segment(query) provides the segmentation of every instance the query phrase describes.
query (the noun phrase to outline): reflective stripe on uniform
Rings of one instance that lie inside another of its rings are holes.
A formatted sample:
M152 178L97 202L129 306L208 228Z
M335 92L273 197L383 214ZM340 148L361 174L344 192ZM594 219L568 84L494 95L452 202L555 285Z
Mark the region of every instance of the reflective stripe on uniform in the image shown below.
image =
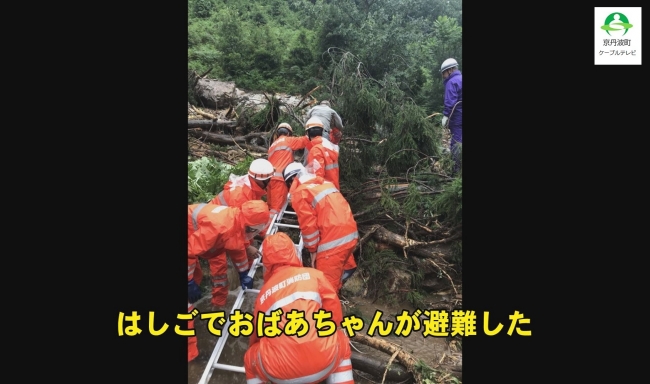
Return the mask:
M349 359L343 359L333 373L327 378L326 383L329 384L354 384L354 380L352 371L351 360Z
M335 384L350 383L354 383L353 378L352 368L349 369L351 370L348 370L341 372L334 373L329 376L326 381L326 384Z
M263 381L256 377L256 378L247 379L246 383L249 384L262 384L265 382Z
M320 244L318 247L317 252L322 252L331 249L349 242L353 240L358 238L358 233L356 230L355 232L335 240L327 242L328 243Z
M335 169L333 168L338 168L338 163L334 163L327 165L323 168L326 170Z
M313 374L295 378L289 379L281 379L275 378L269 375L264 368L261 357L259 350L258 352L258 363L260 368L266 377L271 381L276 384L284 384L307 383L311 383L318 382L322 381L325 376L331 371L335 364L338 360L338 344L336 347L337 351L336 354L337 358L333 359L333 360L327 367L320 371Z
M188 302L188 312L191 312L194 308L193 309L193 304L192 304Z
M239 263L235 263L235 265L237 268L239 272L243 272L247 270L248 268L248 260L246 260L244 261Z
M311 241L304 241L304 237L303 239L304 245L308 247L313 245L317 244L319 239L315 239Z
M322 142L322 146L333 151L337 153L339 152L339 146L335 144L328 140L323 140Z
M212 287L216 287L225 286L228 284L227 277L229 276L225 275L217 275L211 277L211 281Z
M278 146L272 150L268 155L267 158L270 158L275 151L282 150L292 151L291 147L287 146Z
M343 367L351 365L351 360L349 359L344 359L344 361L343 359L339 365L339 367Z
M274 175L275 177L279 177L283 178L283 174L280 172L275 172Z
M317 230L307 235L302 234L303 241L305 246L310 246L315 245L318 243L319 239L317 236L319 235L319 230ZM308 239L313 239L314 240L310 240Z
M315 208L319 201L329 194L337 192L340 192L335 188L329 188L322 191L315 196L313 201L312 202L312 207Z
M201 203L195 208L192 214L192 219L195 232L197 229L198 231L198 228L197 217L201 209L206 205L208 205L205 203Z
M188 277L192 275L194 272L196 267L196 263L192 263L194 264L188 265Z
M222 206L227 206L227 204L225 200L224 193L222 190L217 196Z
M297 300L302 299L310 300L315 301L320 305L322 305L321 297L319 293L314 291L305 291L301 292L296 292L277 301L265 312L268 317L271 313L271 312L281 307L292 303Z

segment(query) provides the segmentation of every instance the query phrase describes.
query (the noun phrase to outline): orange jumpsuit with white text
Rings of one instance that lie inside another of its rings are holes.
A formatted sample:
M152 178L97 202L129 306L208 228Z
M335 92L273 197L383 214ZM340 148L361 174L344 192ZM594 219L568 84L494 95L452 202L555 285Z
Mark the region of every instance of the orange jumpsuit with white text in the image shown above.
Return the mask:
M231 175L230 179L224 186L223 190L209 202L211 204L239 208L244 203L251 200L260 200L266 191L260 188L256 183L251 181L248 175L240 176ZM228 293L228 284L226 251L218 254L215 248L208 251L216 256L209 259L212 291L212 296L211 303L215 306L225 306ZM228 250L228 255L239 272L245 271L251 267L253 260L249 259L246 252L246 248L250 245L250 241L241 244L239 249L235 250Z
M332 182L336 188L340 190L339 179L339 166L338 162L339 154L339 146L320 136L312 138L311 143L312 144L307 158L307 164L311 165L315 159L320 164L313 171L316 175L322 177L326 180Z
M246 235L248 226L266 222L268 215L268 208L264 202L260 200L260 204L244 204L241 208L227 207L204 203L188 205L188 281L193 280L199 285L201 279L199 257L209 259L227 251L237 251L241 249L241 244L248 242ZM198 356L197 338L194 336L188 338L188 362ZM248 270L245 252L239 260L232 260L236 263L246 262L245 267L239 272ZM189 329L194 329L194 321L189 320ZM188 313L193 310L194 306L188 302Z
M357 225L348 203L334 184L312 174L306 174L294 180L290 190L292 207L296 213L304 245L311 253L315 253L314 267L323 272L337 292L341 289L343 270L355 268L353 252L358 242Z
M294 137L282 135L273 142L269 148L268 153L268 161L274 166L275 170L274 176L271 179L267 192L267 200L271 215L278 213L284 205L287 199L288 189L283 178L283 171L288 164L294 161L294 151L304 149L310 142L308 136Z
M341 305L337 293L322 272L314 268L302 267L293 243L286 233L278 232L265 238L262 246L264 250L264 283L257 297L254 308L253 332L249 340L249 347L244 356L244 362L247 384L278 383L318 383L324 380L328 383L337 384L354 384L351 361L351 352L348 338L340 327L343 315ZM304 325L294 328L292 324L288 324L287 314L293 311L303 312L307 327L305 335L286 335L292 328L299 332ZM268 321L262 328L257 328L259 316L269 317L277 309L283 310L276 327L285 332L274 337L267 333L274 328ZM334 326L330 335L319 337L317 329L326 330L328 325L321 326L312 316L321 309L333 315L325 321L332 321Z

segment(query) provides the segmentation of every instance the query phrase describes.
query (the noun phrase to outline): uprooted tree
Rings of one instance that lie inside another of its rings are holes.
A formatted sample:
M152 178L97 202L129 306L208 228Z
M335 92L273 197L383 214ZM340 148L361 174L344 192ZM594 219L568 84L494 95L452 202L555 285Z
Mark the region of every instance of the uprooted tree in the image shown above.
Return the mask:
M440 307L446 309L460 308L462 300L462 174L452 178L448 173L452 165L446 146L446 133L425 110L404 94L390 76L378 81L368 75L362 63L351 53L332 49L327 52L332 61L330 78L304 96L277 95L273 94L247 95L233 87L220 102L215 101L211 109L201 105L188 105L188 148L190 159L204 158L189 166L189 203L206 200L220 191L230 172L243 174L253 158L264 158L277 126L281 122L291 123L295 135L304 134L305 111L319 100L328 99L343 118L345 124L339 158L341 192L350 204L359 228L359 243L354 253L360 270L346 284L344 292L392 302L410 301L414 305L435 308L435 303L423 302L426 292L447 291L449 299ZM207 94L202 76L194 73L190 81L196 88L196 100L204 99ZM196 180L210 172L220 175L203 186Z

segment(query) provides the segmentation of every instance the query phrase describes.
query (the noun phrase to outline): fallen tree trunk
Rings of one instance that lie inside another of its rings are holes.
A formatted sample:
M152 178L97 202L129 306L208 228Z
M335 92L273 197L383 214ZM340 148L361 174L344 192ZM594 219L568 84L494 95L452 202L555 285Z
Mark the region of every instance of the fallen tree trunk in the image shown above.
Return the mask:
M387 361L382 361L367 355L363 355L355 351L352 351L351 361L353 369L359 370L370 374L378 378L383 378L385 371L386 373L386 380L390 381L399 382L405 381L409 378L412 378L412 374L405 369L402 365L393 361L388 369L386 369L387 365Z
M417 360L410 354L402 349L402 348L389 343L383 340L368 336L358 332L350 339L392 355L397 352L396 360L404 366L413 376L415 382L419 384L423 383L423 378L416 368Z
M267 153L268 149L264 147L247 143L248 140L255 137L260 137L266 135L266 132L257 132L242 136L234 136L222 134L217 134L203 131L187 130L190 135L214 144L229 145L238 145L251 151L259 152L264 154Z
M227 129L230 130L234 130L237 126L237 122L234 120L221 120L217 119L216 121L210 120L204 120L188 119L188 128L200 128L206 130L214 129L221 130Z
M430 242L420 242L409 239L390 231L380 226L374 231L373 236L376 240L387 243L391 245L403 248L407 247L410 253L420 257L450 259L451 255L439 252L435 252L424 248L415 248L415 246L432 245L441 243L444 241Z
M355 341L376 349L388 354L396 356L396 360L404 366L413 376L415 383L420 384L424 382L421 374L416 367L418 361L410 354L400 347L380 339L368 336L362 333L357 332L350 340ZM460 379L463 376L459 376L461 368L443 365L438 364L435 368L446 371L446 374Z

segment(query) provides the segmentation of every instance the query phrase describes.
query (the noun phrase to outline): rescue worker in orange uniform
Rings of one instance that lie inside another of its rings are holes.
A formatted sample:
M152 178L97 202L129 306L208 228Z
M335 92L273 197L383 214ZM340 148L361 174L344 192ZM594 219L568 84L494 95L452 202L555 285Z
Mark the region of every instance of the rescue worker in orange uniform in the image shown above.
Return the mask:
M229 180L225 185L222 191L208 203L211 204L232 207L241 207L243 203L253 200L260 200L266 193L266 189L274 170L270 162L264 159L256 159L251 164L247 175L241 176L231 175ZM216 257L209 258L212 292L211 304L214 310L220 310L225 306L228 293L228 266L225 252L217 253L216 248L208 251ZM228 254L236 268L240 271L250 268L258 250L247 241L236 250L229 250ZM259 233L262 237L265 233L265 228ZM269 214L269 224L273 215Z
M261 200L254 200L243 203L241 208L220 206L206 203L188 205L188 313L194 309L193 304L201 298L200 282L202 276L198 262L198 257L209 259L226 251L239 251L244 243L249 241L267 225L269 212L267 204ZM253 281L252 277L248 276L249 271L247 263L239 271L240 281L243 289L252 289ZM188 362L194 359L198 354L197 340L194 336L188 338ZM232 261L238 263L247 262L245 252L239 258ZM194 321L189 320L189 329L194 329ZM215 248L216 252L210 253L211 249Z
M268 150L268 161L272 164L275 169L274 175L271 179L267 192L267 201L271 215L279 213L286 202L288 191L282 175L283 170L286 166L294 161L294 151L304 149L310 142L308 136L293 137L293 128L287 123L281 123L277 129L277 137Z
M339 152L339 146L322 137L323 133L323 122L317 117L312 117L306 123L305 128L309 139L311 143L309 149L309 153L307 157L307 167L313 166L315 160L319 166L314 167L313 172L317 175L334 184L335 187L340 190L339 179L339 166L338 162Z
M254 311L253 332L249 339L249 347L244 356L244 362L247 384L276 383L318 383L324 380L328 383L337 384L354 384L349 339L340 327L343 315L340 301L335 290L321 271L313 268L303 267L292 241L286 233L278 232L265 238L262 245L263 251L264 283L255 302ZM261 314L268 316L277 309L283 310L276 328L287 330L287 314L293 310L304 313L304 319L309 327L307 333L301 336L281 334L275 337L258 336L257 332L263 332L271 326L266 326L261 330L257 330L257 320ZM325 337L318 337L317 321L313 319L313 314L322 309L332 314L331 320L337 325L332 335Z
M353 252L358 242L358 236L357 225L348 203L338 189L331 183L316 175L309 173L301 163L295 162L286 167L283 175L289 189L292 207L296 213L304 245L311 253L313 267L323 272L337 292L341 289L345 269L351 274L356 268Z

